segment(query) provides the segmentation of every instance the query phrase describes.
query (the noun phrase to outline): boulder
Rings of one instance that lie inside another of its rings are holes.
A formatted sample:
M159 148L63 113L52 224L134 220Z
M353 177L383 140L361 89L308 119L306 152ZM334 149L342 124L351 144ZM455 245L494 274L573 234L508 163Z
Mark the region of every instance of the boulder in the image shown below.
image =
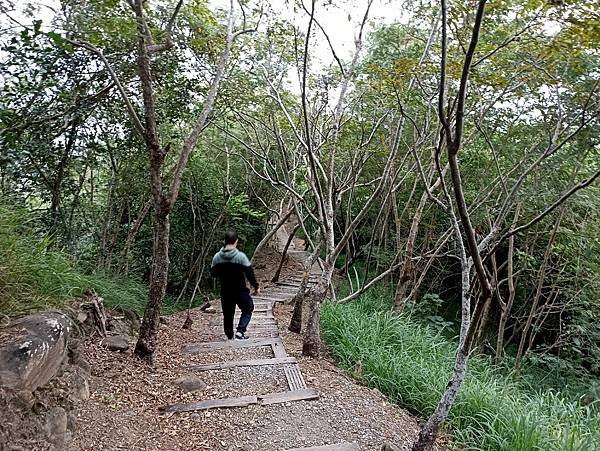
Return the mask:
M107 317L107 330L112 332L115 334L135 336L139 330L141 322L140 318L137 313L131 310L119 307L108 312Z
M129 344L128 337L121 335L114 335L105 337L102 341L102 345L112 351L121 351L121 352L125 351L129 348Z
M71 365L64 377L65 382L69 392L70 398L75 402L88 400L90 396L90 391L88 379L88 374L80 367L75 365Z
M72 329L72 322L66 315L55 312L43 312L18 319L1 330L3 339L0 345L0 385L13 389L33 391L38 387L45 385L50 379L56 375L67 356L67 341Z
M402 448L396 445L388 443L386 443L382 446L381 451L401 451L406 450L406 448Z
M184 375L175 380L173 383L186 393L199 391L203 390L208 386L205 382L198 377L194 375Z
M45 430L48 441L60 448L62 448L67 438L68 428L67 430L68 416L66 410L62 407L54 407L47 412L45 422Z

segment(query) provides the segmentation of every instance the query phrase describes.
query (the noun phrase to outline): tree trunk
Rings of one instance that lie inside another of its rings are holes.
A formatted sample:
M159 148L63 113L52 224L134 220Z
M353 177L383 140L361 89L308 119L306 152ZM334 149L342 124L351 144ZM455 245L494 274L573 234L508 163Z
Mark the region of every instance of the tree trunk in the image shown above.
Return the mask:
M125 275L127 275L129 271L129 254L131 250L131 247L137 234L139 231L152 205L152 200L148 200L144 205L140 211L139 211L133 226L130 229L127 236L125 246L120 258L121 262L120 263L121 268Z
M432 449L440 427L445 419L457 396L465 376L467 367L467 357L462 348L457 351L457 353L452 377L448 385L445 393L434 413L428 420L421 430L417 442L412 446L412 451L423 451Z
M152 359L157 343L159 324L160 310L166 291L169 263L169 240L170 222L168 212L161 208L157 212L155 217L156 221L155 228L156 232L156 236L150 285L149 301L145 309L144 315L135 349L135 354L140 357L146 359Z
M565 210L563 206L560 211L556 220L547 245L538 275L536 290L534 297L526 323L521 334L520 340L517 353L515 360L515 368L519 370L522 358L526 351L525 346L530 328L531 328L537 309L542 292L543 284L546 274L551 256L554 243Z
M263 238L258 244L255 250L251 261L253 261L255 256L259 254L262 249L266 244L275 234L287 221L294 211L291 208L286 214L282 216L272 229Z
M320 356L320 307L321 303L326 297L328 285L323 277L314 291L311 291L308 297L309 305L309 310L303 342L302 355L315 358Z
M506 303L501 303L501 310L498 328L498 332L495 357L496 363L499 363L503 353L505 326L514 302L516 292L515 288L514 269L514 235L509 237L508 244L507 269L507 275L508 297ZM511 228L514 228L517 222L520 210L520 204L518 204L515 211L513 222Z
M479 350L482 343L485 330L489 317L492 297L488 297L484 303L481 318L478 325L474 340L476 346Z
M414 271L414 264L412 260L415 244L423 211L427 200L427 193L424 192L421 197L419 204L413 218L406 246L406 253L400 276L397 283L393 307L394 314L400 313L404 307L406 297L406 293L408 289L409 281L412 280Z
M461 146L464 122L464 108L467 84L472 60L477 44L486 4L486 0L479 0L470 42L464 60L459 89L456 100L455 135L453 139L445 105L447 50L447 6L445 0L441 0L442 26L442 42L441 71L438 109L439 119L444 128L449 167L456 206L461 223L460 225L453 209L449 193L444 189L455 235L460 250L461 268L461 317L460 338L452 376L442 397L435 410L421 430L418 440L413 446L412 451L430 450L433 446L435 439L441 425L445 420L457 396L466 374L469 350L474 332L472 325L476 324L484 304L491 295L491 289L481 257L465 200L457 156ZM471 285L470 274L473 265L480 285L481 296L471 319L470 289ZM460 226L461 224L466 238L463 242ZM471 257L466 255L465 240ZM444 177L437 161L440 178Z
M291 244L296 233L300 226L299 222L290 234L283 250L279 265L277 270L271 281L273 283L278 282L281 272L282 268L286 259L287 252Z
M310 271L319 252L320 248L320 243L317 244L314 251L309 256L304 263L304 268L303 277L299 288L294 298L294 309L288 330L294 333L301 333L303 307L303 303L310 277Z
M328 262L324 262L324 270L315 289L311 291L308 298L309 302L309 315L307 320L303 343L302 356L318 357L320 353L320 309L321 303L325 298L332 279L332 275L334 266Z
M308 284L309 276L307 272L301 283L301 285L294 299L294 308L291 320L287 330L297 334L301 333L302 320L303 308L303 303L306 292L307 282Z

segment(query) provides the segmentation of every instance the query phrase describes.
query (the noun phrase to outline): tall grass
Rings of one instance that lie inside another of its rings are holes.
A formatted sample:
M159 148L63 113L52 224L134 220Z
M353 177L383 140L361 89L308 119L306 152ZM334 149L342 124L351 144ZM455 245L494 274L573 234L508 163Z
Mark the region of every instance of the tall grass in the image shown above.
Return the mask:
M139 282L128 279L118 279L100 274L89 275L79 270L63 252L51 248L48 238L38 236L29 224L30 216L26 213L14 210L0 202L0 313L10 316L17 316L36 311L62 307L70 300L81 295L88 289L93 289L103 298L107 306L120 306L142 313L147 301L147 288ZM163 310L170 314L174 309L169 300Z
M324 304L322 312L322 325L323 335L331 352L341 365L369 386L377 388L392 401L424 417L431 414L440 398L450 377L457 344L406 316L392 317L389 311L389 292L377 287L349 305ZM448 430L453 439L454 445L462 449L479 450L549 450L589 451L600 449L600 415L591 408L567 401L558 393L551 391L540 393L525 390L515 381L498 374L490 362L482 358L471 358L468 375L448 420Z

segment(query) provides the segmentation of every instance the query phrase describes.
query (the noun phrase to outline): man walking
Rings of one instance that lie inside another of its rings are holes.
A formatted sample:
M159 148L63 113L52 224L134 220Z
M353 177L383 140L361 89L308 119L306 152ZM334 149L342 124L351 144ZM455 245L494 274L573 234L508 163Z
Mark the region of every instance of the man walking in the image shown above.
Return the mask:
M236 305L240 308L241 314L235 335L235 339L247 339L246 330L251 318L254 307L245 279L254 287L253 295L258 295L260 291L251 263L245 254L237 249L238 239L236 231L229 231L225 234L224 247L214 255L211 267L211 276L220 279L220 289L224 323L224 331L228 339L234 339L233 323Z

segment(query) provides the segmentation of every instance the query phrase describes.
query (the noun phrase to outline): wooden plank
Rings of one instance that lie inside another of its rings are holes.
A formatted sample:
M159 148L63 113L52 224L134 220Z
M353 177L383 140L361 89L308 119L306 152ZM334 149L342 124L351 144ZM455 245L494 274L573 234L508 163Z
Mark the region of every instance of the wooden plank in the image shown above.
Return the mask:
M294 357L283 357L281 358L257 359L233 361L226 361L217 363L188 366L187 369L195 371L202 371L226 369L230 368L241 367L262 366L266 366L298 363Z
M275 358L283 358L288 356L288 355L283 345L282 339L278 338L279 339L272 340L271 346L273 351L273 354Z
M359 444L345 442L343 443L311 447L299 448L294 448L286 451L360 451Z
M235 398L212 399L208 400L183 404L176 404L160 407L159 410L166 413L177 412L186 412L200 410L204 410L216 408L222 408L243 407L258 403L258 399L257 396L251 395L252 396L247 396Z
M295 293L300 285L296 286L292 286L279 283L276 283L276 284L272 286L265 290L265 293L277 293L281 292L290 293Z
M277 281L276 286L285 287L291 289L296 289L300 287L300 283L294 283L290 281L291 282L278 282Z
M299 279L295 279L297 280L289 280L285 282L281 282L278 284L282 285L296 288L300 288L301 280ZM308 287L312 287L317 285L317 281L310 281L307 285Z
M263 319L265 320L260 320L252 321L248 327L249 329L252 325L265 326L277 326L278 324L276 320L274 319ZM220 322L210 322L211 327L219 327L219 333L222 326L222 321ZM237 325L237 321L234 321L234 326Z
M263 306L264 305L257 306L257 304L255 304L255 309L254 307L253 313L263 313L272 312L272 308L271 304ZM215 309L217 313L222 313L222 309L221 308L217 308Z
M252 337L271 338L275 338L278 336L278 332L272 331L252 331L251 333Z
M258 319L265 320L276 320L275 316L271 313L265 313L259 312L259 313L255 315L253 314L250 321ZM210 320L213 322L218 322L222 323L223 322L223 318L221 317L217 317L219 318L214 318ZM235 314L237 315L234 315L234 320L239 320L240 316L240 315Z
M276 321L276 319L274 315L264 315L261 314L257 315L252 315L251 322L254 321ZM215 319L211 319L211 323L216 324L222 324L223 322L223 318L213 318ZM234 320L235 322L239 321L240 317L239 315L235 315Z
M260 297L253 298L262 302L265 301L269 301L273 303L278 302L283 302L282 296L270 296L261 294Z
M304 380L302 376L298 364L291 365L285 365L284 370L288 384L290 390L301 390L307 388Z
M303 389L305 390L285 391L287 392L274 393L263 395L258 396L260 405L268 405L295 401L319 399L319 393L314 389Z
M272 338L276 338L278 333L278 330L270 328L266 328L262 327L264 328L249 328L247 333L250 337L255 338L256 338L261 334L271 334Z
M213 342L209 342L193 344L188 344L183 347L183 352L187 353L206 352L217 350L226 349L244 348L266 346L271 346L274 340L271 338L250 338L245 340L232 340Z

